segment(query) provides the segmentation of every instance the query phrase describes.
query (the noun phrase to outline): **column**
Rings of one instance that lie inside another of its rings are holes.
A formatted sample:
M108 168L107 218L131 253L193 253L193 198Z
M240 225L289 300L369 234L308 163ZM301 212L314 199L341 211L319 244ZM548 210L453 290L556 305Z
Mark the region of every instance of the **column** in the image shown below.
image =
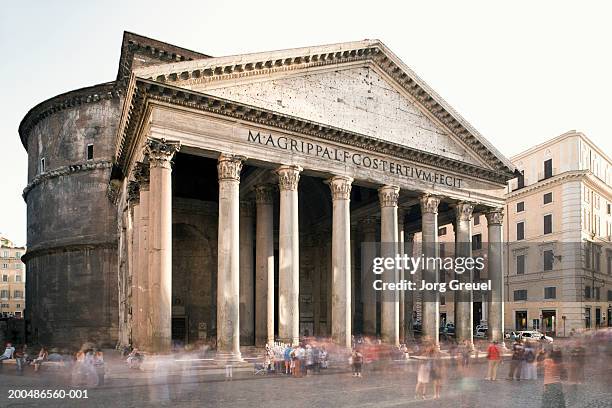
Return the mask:
M398 224L397 207L399 196L399 187L393 186L384 186L378 189L381 211L381 257L386 258L395 258L397 254L398 250L397 240L398 236ZM399 345L399 308L398 295L397 291L385 290L381 292L381 336L383 341L389 344L395 345ZM397 267L392 270L386 270L381 276L383 282L397 282L398 274Z
M454 291L455 336L458 342L468 341L471 348L473 344L473 302L472 291L468 290ZM455 232L455 256L463 258L472 258L471 238L472 234L472 214L474 207L473 203L463 202L459 202L456 207ZM470 269L461 274L455 274L454 278L463 283L472 282L473 278L472 270Z
M330 179L328 183L331 190L333 205L332 234L332 340L342 347L350 348L352 331L352 307L351 303L352 297L351 281L352 277L351 260L350 219L350 197L352 177L336 176Z
M279 337L281 341L293 344L297 344L299 340L299 235L298 212L298 184L302 168L298 166L280 166L277 170L279 178L280 203L279 241Z
M401 291L398 293L399 309L399 341L404 344L405 341L406 330L405 303L405 291ZM403 209L398 209L398 254L403 258L405 252L404 229L405 218ZM404 269L400 267L398 269L398 281L401 281L405 279Z
M240 301L239 280L240 276L239 261L239 237L240 233L239 218L239 186L243 157L221 154L218 160L219 204L218 231L218 267L217 290L217 358L220 362L235 361L241 361L240 340L239 305Z
M503 290L504 286L503 265L503 239L502 235L503 213L503 208L494 208L485 213L488 225L488 276L491 281L491 288L488 306L488 330L489 338L502 344L504 340L504 307Z
M405 339L406 341L414 339L413 324L414 323L413 314L415 298L413 291L406 291L404 295L404 302L405 334ZM404 245L406 254L410 257L414 257L414 233L404 233ZM404 278L409 281L415 281L416 272L413 274L405 271Z
M438 232L438 206L440 202L439 198L425 193L420 199L422 222L422 238L423 254L425 258L439 258ZM423 336L431 341L435 347L439 347L439 292L434 290L424 290L422 294L422 326ZM422 279L429 283L435 283L439 281L438 270L437 266L429 265L430 267L422 269Z
M254 224L253 203L250 201L240 201L240 218L239 222L240 228L240 252L239 256L240 276L239 286L240 296L240 343L244 345L254 345L254 256L253 245L254 239L253 234Z
M136 344L135 340L139 339L139 335L135 317L139 310L140 306L140 300L138 284L138 261L139 257L138 248L138 243L140 223L140 195L138 182L134 181L130 181L128 185L128 202L131 225L129 237L129 245L128 264L129 276L131 276L131 326L130 344Z
M255 186L256 202L256 261L255 332L256 346L261 347L274 342L274 317L275 313L274 302L274 252L273 217L273 202L274 186L269 184Z
M150 177L149 166L144 163L136 163L134 170L134 178L139 184L139 204L137 219L135 214L135 222L139 225L135 229L135 235L138 241L137 254L137 262L135 262L135 275L137 282L136 291L137 304L138 306L136 310L133 309L133 328L135 328L135 336L133 346L145 350L149 350L151 345L151 340L148 310L149 310L149 277L148 266L149 236L148 232L149 226L149 203Z
M149 157L150 181L150 190L149 215L150 227L148 232L149 238L149 310L144 312L148 313L151 332L151 349L158 352L171 350L172 296L172 197L171 174L171 160L173 156L180 148L180 144L176 142L169 142L164 139L148 139L145 149Z
M362 246L362 288L363 310L363 332L367 335L375 336L377 327L377 291L375 291L373 286L375 278L373 271L373 261L376 256L376 233L378 220L373 217L367 217L361 221L364 239Z

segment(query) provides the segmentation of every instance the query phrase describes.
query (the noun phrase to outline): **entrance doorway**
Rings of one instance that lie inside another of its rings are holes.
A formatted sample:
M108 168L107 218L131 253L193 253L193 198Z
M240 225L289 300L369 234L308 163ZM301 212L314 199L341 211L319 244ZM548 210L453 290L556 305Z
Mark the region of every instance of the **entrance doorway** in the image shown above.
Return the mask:
M545 334L555 336L556 334L556 311L552 310L542 310L542 330Z
M184 345L188 343L188 333L187 320L186 316L172 316L172 340L173 344L178 345Z
M482 320L482 302L473 302L473 325L475 330L475 327L481 324Z
M595 328L598 329L601 327L601 310L599 307L595 309Z
M516 311L515 314L515 327L516 331L527 330L527 311Z

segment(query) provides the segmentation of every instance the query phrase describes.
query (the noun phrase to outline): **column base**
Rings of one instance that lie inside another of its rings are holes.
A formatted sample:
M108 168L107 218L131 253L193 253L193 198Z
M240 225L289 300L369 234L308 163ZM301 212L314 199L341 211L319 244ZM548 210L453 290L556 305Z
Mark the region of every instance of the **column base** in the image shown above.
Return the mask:
M246 362L243 360L240 352L217 352L215 358L215 363L219 365L238 364Z

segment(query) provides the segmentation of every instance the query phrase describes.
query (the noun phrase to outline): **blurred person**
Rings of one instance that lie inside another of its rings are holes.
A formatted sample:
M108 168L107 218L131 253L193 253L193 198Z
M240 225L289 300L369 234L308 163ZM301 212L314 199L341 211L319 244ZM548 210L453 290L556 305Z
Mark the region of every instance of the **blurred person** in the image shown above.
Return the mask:
M314 345L312 349L313 370L316 374L320 372L320 350L318 346Z
M424 353L424 359L420 362L417 374L417 383L415 389L415 400L420 396L422 399L426 399L426 390L428 385L430 381L431 363L431 355L428 349Z
M105 379L105 365L104 361L103 352L97 349L93 355L93 365L96 371L98 378L98 386L104 385Z
M542 408L565 408L565 400L562 385L562 377L564 377L564 369L561 349L553 349L547 356L544 361L544 391L542 397Z
M285 374L290 375L288 374L292 374L292 348L288 345L286 345L283 352L285 368Z
M470 356L472 352L471 346L468 340L464 340L461 344L460 350L459 350L461 357L461 364L464 369L468 369L470 361Z
M440 399L440 395L444 376L444 366L443 362L441 358L441 353L434 348L431 355L430 378L432 383L433 395L433 399Z
M359 349L354 349L352 353L352 360L353 376L358 377L362 377L363 355Z
M328 367L328 353L324 346L322 346L320 352L320 367L324 369L327 369Z
M527 341L524 348L521 378L528 380L537 380L537 352L533 342Z
M130 353L127 358L126 361L129 368L134 369L139 369L144 359L143 355L141 354L137 348L134 348Z
M501 352L498 346L498 341L492 341L488 347L487 351L488 369L488 373L485 379L492 381L496 381L497 375L497 371L502 360Z
M7 342L5 348L4 352L0 357L0 362L4 360L11 359L12 359L15 352L15 346L14 348L11 342Z
M512 347L512 354L508 376L507 380L514 380L515 378L520 382L521 369L523 357L523 347L520 340L516 340Z
M47 361L49 354L46 348L47 347L42 346L40 350L37 357L33 360L34 370L36 372L38 372L43 362Z
M16 362L16 367L18 374L19 375L23 375L23 369L26 364L27 360L27 345L21 345L23 346L17 348L14 353L14 357Z

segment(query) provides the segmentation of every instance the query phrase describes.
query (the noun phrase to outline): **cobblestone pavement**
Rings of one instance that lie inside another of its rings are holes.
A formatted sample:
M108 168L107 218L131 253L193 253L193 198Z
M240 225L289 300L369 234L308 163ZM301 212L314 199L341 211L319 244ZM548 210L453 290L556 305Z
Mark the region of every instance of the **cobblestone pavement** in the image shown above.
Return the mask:
M499 372L500 380L493 382L483 380L486 366L483 362L472 365L467 375L459 375L458 370L449 369L440 400L431 399L432 390L429 386L427 400L414 400L414 390L416 378L415 364L407 365L398 369L374 371L371 367L366 369L363 378L356 378L341 370L333 370L304 378L290 378L282 376L255 376L249 371L236 372L232 381L225 381L224 376L217 372L190 372L139 376L116 375L102 387L88 389L88 399L8 399L9 389L34 390L74 390L61 375L48 372L37 375L28 372L25 376L16 376L14 369L7 367L0 370L0 407L230 407L385 407L503 407L524 408L542 406L543 381L509 381L504 379L509 368L507 364L501 366ZM601 362L594 362L587 367L585 383L577 386L564 385L565 396L568 407L612 407L612 368Z

